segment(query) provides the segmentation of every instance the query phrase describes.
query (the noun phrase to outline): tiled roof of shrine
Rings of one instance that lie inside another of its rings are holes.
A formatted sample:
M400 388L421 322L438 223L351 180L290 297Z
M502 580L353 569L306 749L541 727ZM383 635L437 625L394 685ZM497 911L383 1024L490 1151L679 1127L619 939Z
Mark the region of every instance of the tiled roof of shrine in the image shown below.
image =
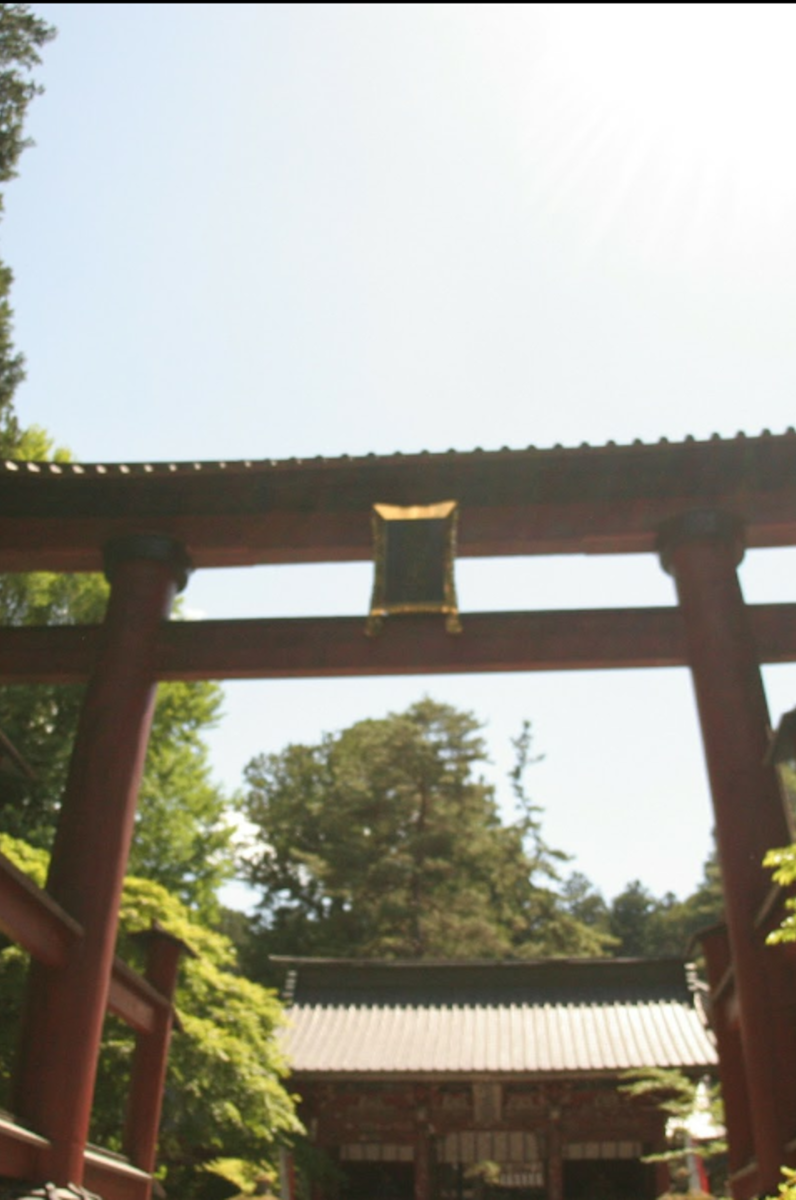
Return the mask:
M680 960L557 960L515 963L376 963L278 959L286 974L286 998L292 998L284 1044L294 1072L305 1075L348 1075L527 1074L609 1073L649 1066L707 1069L716 1064L716 1051L694 989Z

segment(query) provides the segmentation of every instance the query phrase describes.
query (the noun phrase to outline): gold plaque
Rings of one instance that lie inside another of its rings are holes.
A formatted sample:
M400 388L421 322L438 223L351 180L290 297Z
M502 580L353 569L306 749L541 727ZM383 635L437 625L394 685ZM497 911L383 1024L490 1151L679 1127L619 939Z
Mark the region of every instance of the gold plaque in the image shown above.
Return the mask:
M372 517L374 544L375 577L369 617L366 624L366 632L371 635L379 631L383 618L391 614L434 613L444 614L446 631L453 633L461 632L454 582L454 567L458 506L456 501L445 501L433 505L417 506L374 505Z

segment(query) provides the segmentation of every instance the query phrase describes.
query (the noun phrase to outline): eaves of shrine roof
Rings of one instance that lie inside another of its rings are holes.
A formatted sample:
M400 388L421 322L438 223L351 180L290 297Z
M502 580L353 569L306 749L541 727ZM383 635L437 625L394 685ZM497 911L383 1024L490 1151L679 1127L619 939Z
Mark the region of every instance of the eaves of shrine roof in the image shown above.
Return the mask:
M294 1073L302 1077L493 1075L511 1076L614 1073L633 1068L656 1066L698 1071L711 1069L717 1061L714 1044L682 962L675 960L556 960L528 963L375 963L278 959L294 992L283 1044Z

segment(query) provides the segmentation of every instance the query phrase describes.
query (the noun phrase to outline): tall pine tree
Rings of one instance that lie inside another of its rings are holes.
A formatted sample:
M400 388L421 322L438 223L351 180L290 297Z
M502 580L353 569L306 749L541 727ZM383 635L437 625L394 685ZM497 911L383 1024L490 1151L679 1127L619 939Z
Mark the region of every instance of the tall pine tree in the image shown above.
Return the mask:
M568 913L555 890L557 855L541 839L537 810L524 800L516 822L502 823L492 788L477 772L487 759L479 725L473 716L425 698L401 714L361 722L312 746L292 745L279 754L261 756L248 764L245 812L256 831L246 854L245 875L262 896L254 942L261 952L374 957L497 957L601 953L603 939ZM519 752L527 757L527 738Z

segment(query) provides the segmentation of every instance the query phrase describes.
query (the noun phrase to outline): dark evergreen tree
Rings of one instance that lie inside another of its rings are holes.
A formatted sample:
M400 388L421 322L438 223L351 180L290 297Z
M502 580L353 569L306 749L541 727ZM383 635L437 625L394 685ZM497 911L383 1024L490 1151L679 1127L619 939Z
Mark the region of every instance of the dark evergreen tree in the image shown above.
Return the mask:
M562 884L562 896L568 912L577 920L594 929L609 939L611 935L609 931L609 908L603 896L582 872L573 872Z
M20 156L31 141L24 136L24 125L30 101L43 89L31 78L32 69L39 64L41 48L55 36L55 30L35 15L27 4L0 4L0 184L6 183L16 175ZM9 268L0 261L0 452L5 457L20 457L19 448L20 431L13 407L15 391L24 376L24 357L14 349L10 292L13 277ZM3 196L0 192L0 215L3 210Z
M720 872L714 851L706 861L702 881L690 896L683 901L669 893L658 899L638 880L631 883L613 900L608 912L608 930L616 940L615 955L625 956L686 955L692 936L723 919L723 896Z
M634 880L612 902L609 912L609 930L617 942L614 954L623 957L636 957L651 956L663 952L660 947L659 920L662 909L669 903L674 903L674 896L659 901L640 880Z
M479 724L473 716L426 699L400 714L361 722L312 746L292 745L281 753L258 757L246 769L245 813L258 832L245 853L244 875L262 896L254 941L262 952L320 955L407 957L487 957L601 953L603 939L568 913L555 888L559 853L548 848L541 837L538 810L525 799L520 780L527 761L528 731L518 743L518 768L512 777L522 809L514 824L501 823L492 789L477 772L486 755Z

